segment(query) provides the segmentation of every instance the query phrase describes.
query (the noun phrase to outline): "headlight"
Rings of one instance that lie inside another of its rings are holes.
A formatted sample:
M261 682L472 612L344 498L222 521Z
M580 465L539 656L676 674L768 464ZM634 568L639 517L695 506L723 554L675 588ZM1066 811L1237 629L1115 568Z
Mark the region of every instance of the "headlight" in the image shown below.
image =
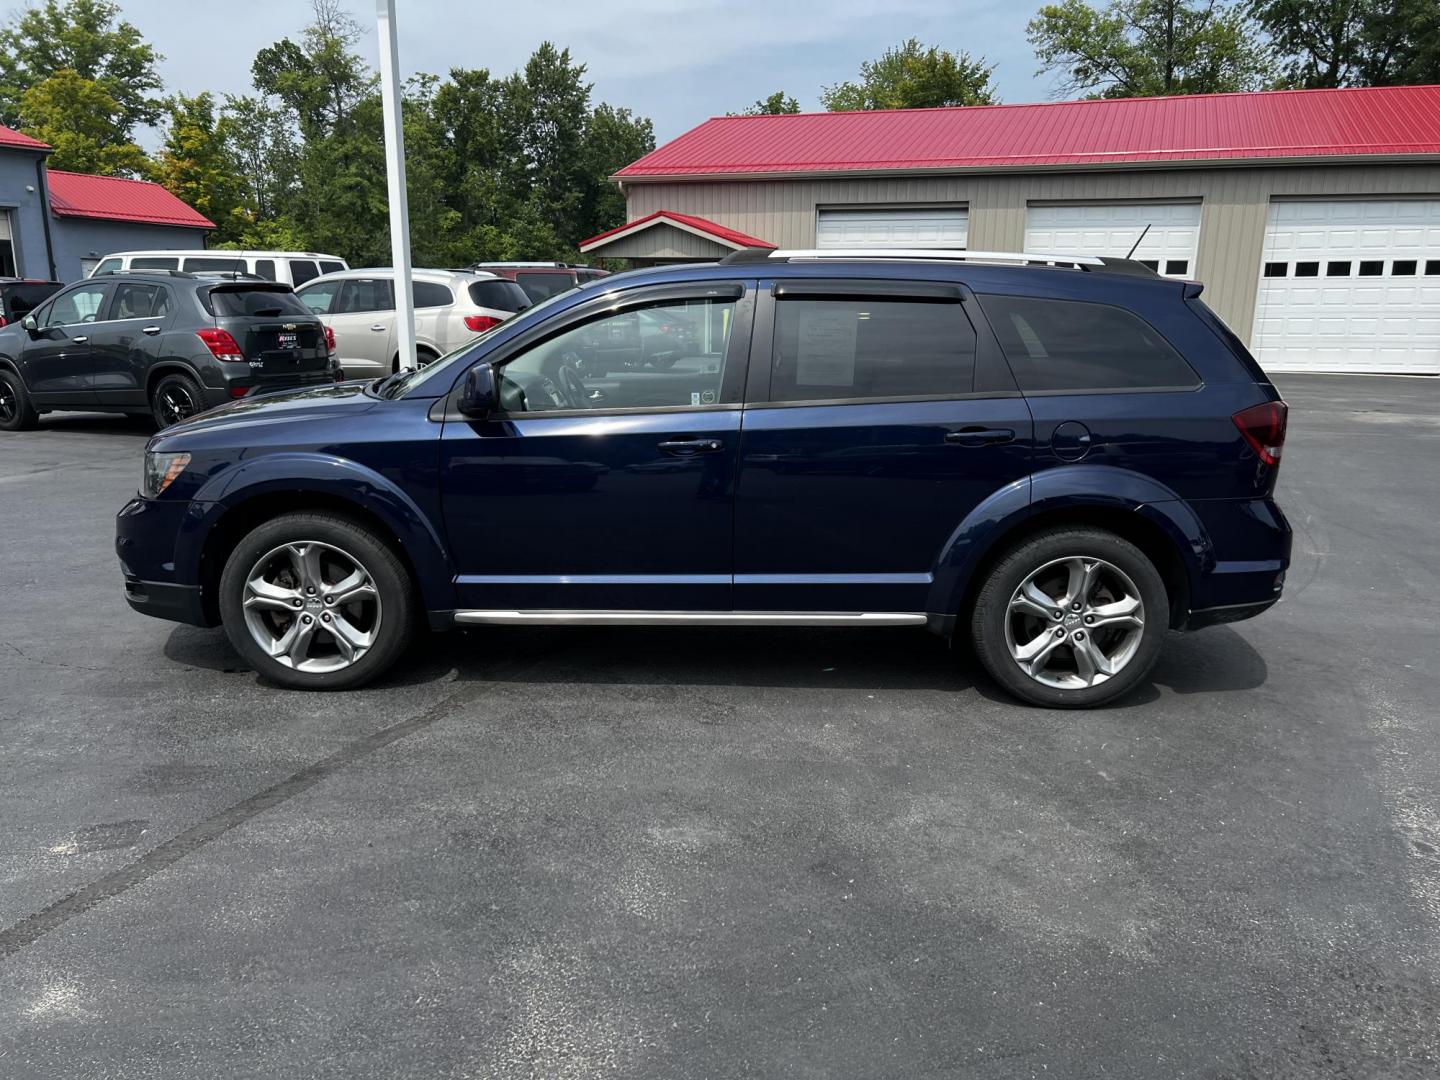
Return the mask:
M191 460L191 455L187 453L170 453L146 452L144 460L142 483L142 494L152 498L158 496L180 475Z

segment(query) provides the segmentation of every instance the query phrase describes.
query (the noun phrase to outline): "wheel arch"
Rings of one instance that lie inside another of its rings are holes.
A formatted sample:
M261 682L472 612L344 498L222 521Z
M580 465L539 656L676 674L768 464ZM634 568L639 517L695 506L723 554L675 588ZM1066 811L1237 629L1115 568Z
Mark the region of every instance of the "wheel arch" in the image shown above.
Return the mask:
M145 392L147 404L152 397L155 389L161 379L170 374L182 374L191 378L203 390L205 385L200 373L192 366L184 361L168 359L155 362L146 373Z

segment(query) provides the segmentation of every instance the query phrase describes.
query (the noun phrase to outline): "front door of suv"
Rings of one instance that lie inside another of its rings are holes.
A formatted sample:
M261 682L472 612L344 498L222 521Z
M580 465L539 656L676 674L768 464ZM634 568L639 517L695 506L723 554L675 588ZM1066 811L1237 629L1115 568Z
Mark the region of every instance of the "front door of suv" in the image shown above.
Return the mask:
M38 328L28 332L22 350L21 363L24 378L38 405L69 405L93 403L95 399L90 376L91 352L90 331L100 314L112 285L108 280L96 283L76 285L59 293L49 302L34 312Z
M704 283L639 290L619 301L600 297L496 357L502 411L481 421L448 412L444 425L440 461L445 523L457 567L459 603L466 609L500 610L729 611L735 468L753 296L741 283ZM618 338L639 340L641 314L654 310L691 327L691 347L667 369L604 370L595 357Z
M964 292L957 284L876 280L789 280L761 284L751 385L744 422L736 505L735 604L742 611L926 613L941 556L960 523L982 500L1031 471L1033 423L991 338L977 338Z

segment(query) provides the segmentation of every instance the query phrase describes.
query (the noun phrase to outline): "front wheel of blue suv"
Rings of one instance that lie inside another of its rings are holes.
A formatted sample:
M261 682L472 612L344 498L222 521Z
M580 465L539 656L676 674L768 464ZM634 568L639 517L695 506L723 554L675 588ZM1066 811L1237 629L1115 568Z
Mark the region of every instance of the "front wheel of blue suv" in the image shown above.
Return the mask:
M257 526L239 542L227 560L219 585L219 602L224 629L233 647L257 672L271 682L297 689L345 689L359 686L382 674L405 651L416 619L409 571L389 545L362 522L332 513L287 513Z
M1169 624L1169 605L1164 580L1142 550L1114 533L1094 528L1056 528L1030 537L1001 558L992 568L980 588L971 615L973 649L988 673L1010 694L1037 705L1062 708L1089 708L1121 697L1146 678L1155 663Z

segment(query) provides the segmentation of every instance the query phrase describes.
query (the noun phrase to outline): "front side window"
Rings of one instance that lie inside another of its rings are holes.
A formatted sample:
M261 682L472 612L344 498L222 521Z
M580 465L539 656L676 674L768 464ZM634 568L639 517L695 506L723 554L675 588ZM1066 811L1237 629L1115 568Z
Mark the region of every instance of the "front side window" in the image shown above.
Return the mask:
M775 335L770 398L777 402L889 398L929 398L968 394L972 391L977 337L960 303L911 300L778 298L776 302Z
M338 303L333 310L336 314L394 310L394 304L392 284L389 280L368 278L346 280L343 284Z
M44 326L66 326L93 322L97 317L105 296L108 286L102 284L81 287L58 297L45 314Z
M995 331L1021 389L1027 392L1175 388L1200 385L1195 372L1167 341L1146 321L1126 310L1108 304L1016 296L982 295L979 300Z
M148 318L153 314L162 292L159 286L132 282L122 282L117 284L109 315L112 320Z
M515 357L499 370L502 407L508 412L543 412L560 410L701 407L732 403L738 396L738 388L727 384L727 355L737 302L698 299L665 302L606 315L563 331Z

